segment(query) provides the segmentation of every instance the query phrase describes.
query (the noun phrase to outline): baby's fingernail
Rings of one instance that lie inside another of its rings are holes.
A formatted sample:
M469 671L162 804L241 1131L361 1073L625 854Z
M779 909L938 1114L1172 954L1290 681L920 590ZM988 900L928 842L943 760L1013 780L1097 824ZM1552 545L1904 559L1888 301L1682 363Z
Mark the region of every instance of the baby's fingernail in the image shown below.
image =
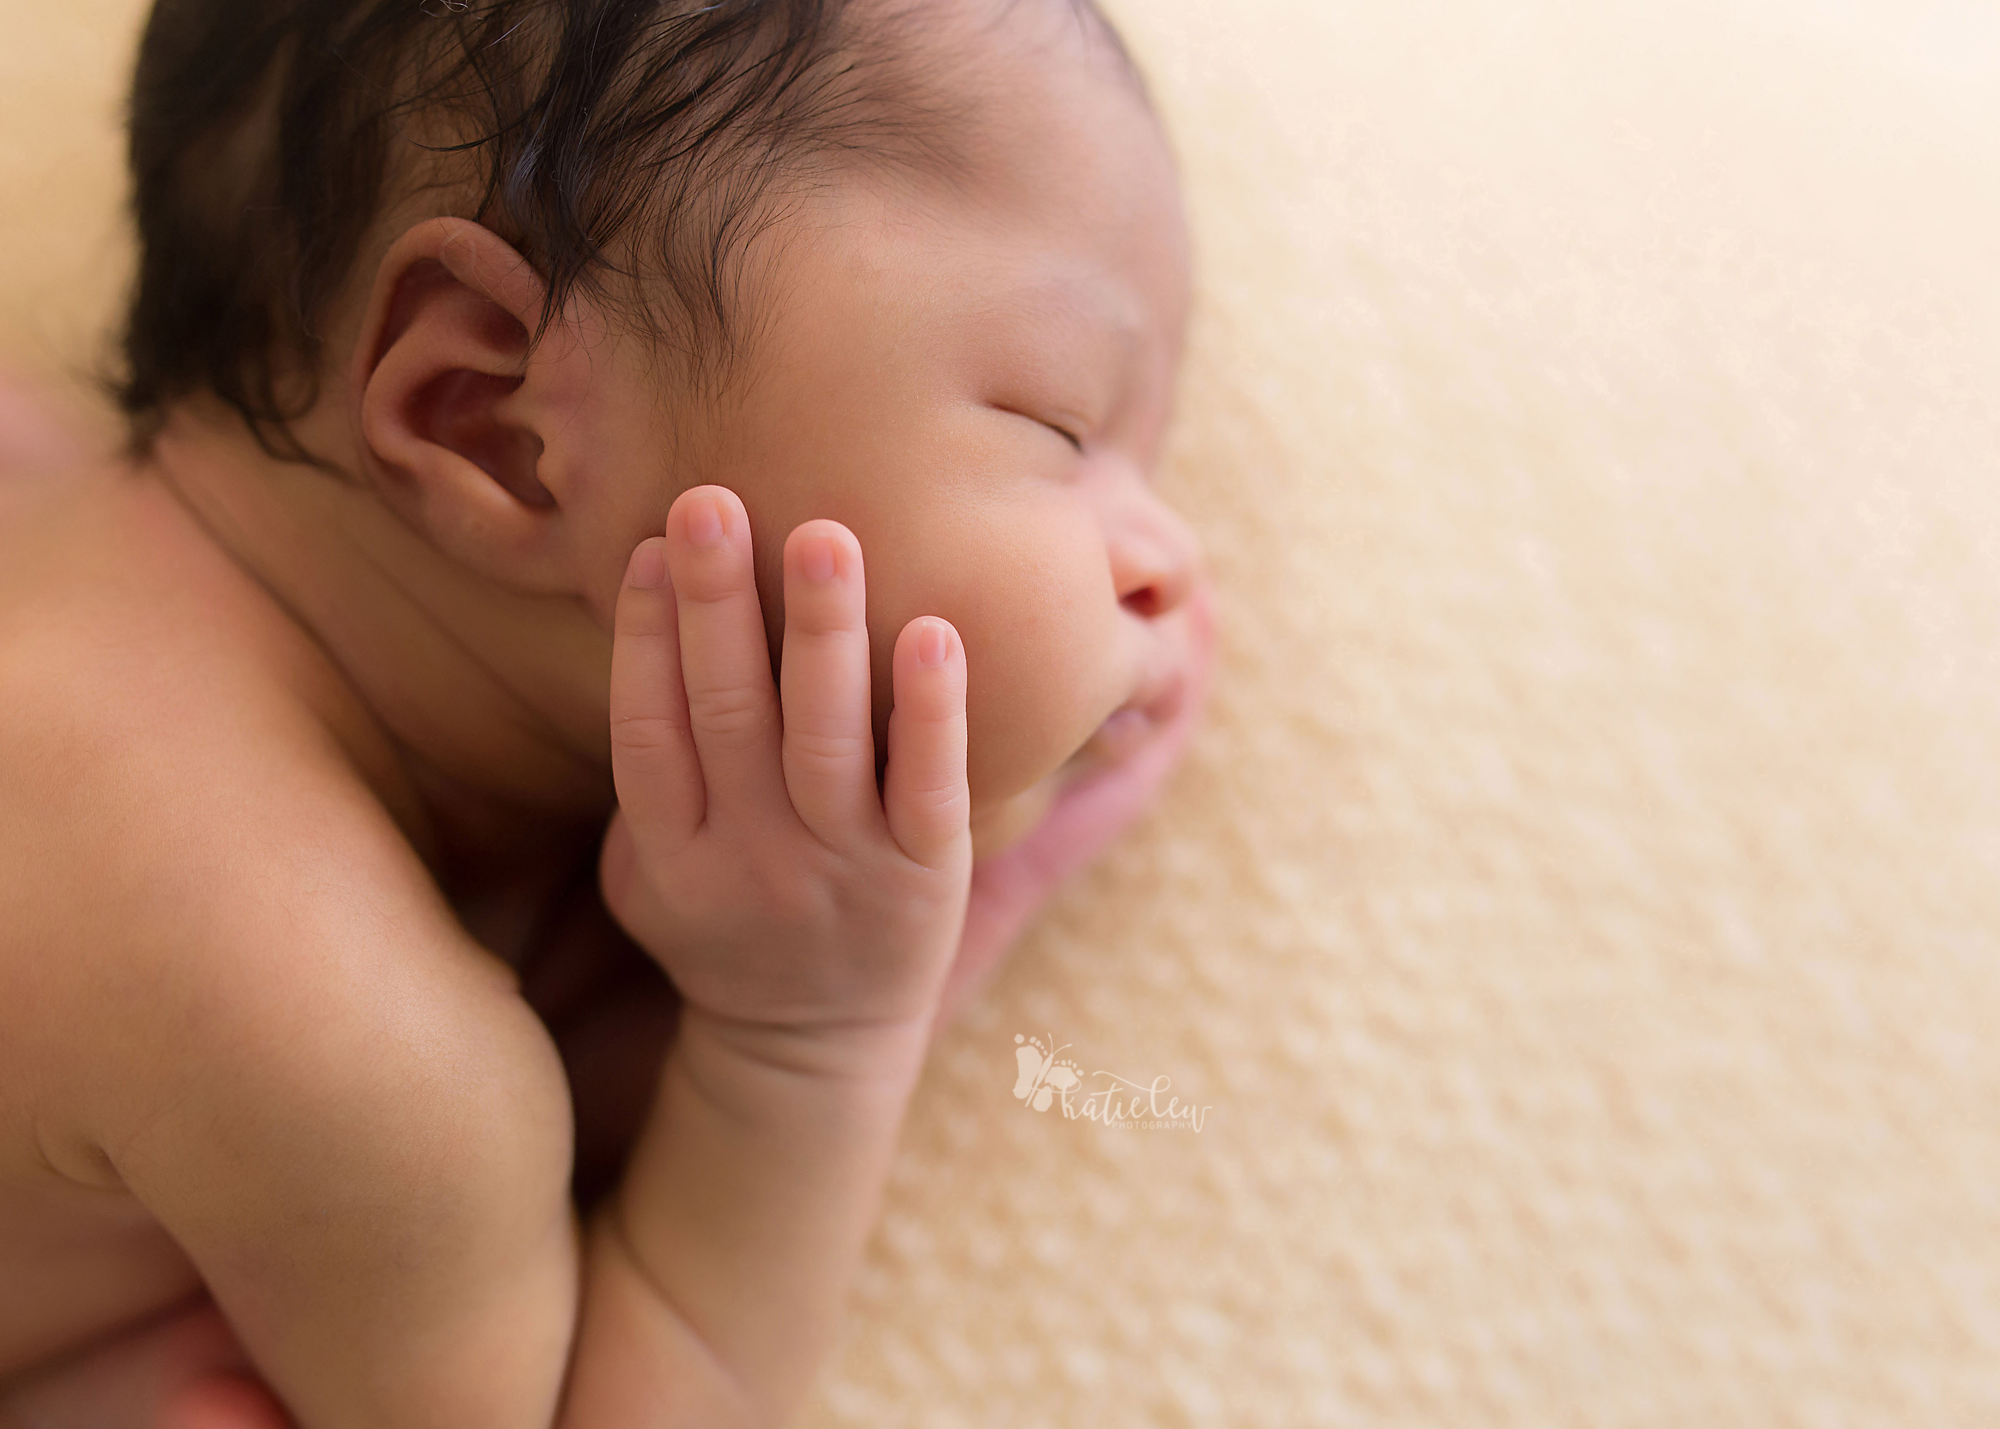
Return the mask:
M714 546L721 541L723 533L722 518L718 503L710 496L691 501L685 525L686 534L691 544L702 547Z
M667 572L663 543L656 539L649 539L637 548L631 563L629 575L630 585L639 588L657 588L664 584Z
M949 642L943 627L935 623L927 625L920 633L917 652L920 664L927 667L935 667L944 664L949 652Z
M823 583L833 579L835 572L835 557L832 540L823 537L806 540L801 553L801 569L806 579L816 583Z

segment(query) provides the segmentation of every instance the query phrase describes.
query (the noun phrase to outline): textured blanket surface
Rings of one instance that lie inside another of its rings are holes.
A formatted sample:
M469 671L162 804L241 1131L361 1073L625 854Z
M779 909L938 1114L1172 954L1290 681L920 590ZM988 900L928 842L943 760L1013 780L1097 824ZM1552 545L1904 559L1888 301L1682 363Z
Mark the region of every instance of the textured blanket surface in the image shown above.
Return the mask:
M1159 807L1056 900L929 1068L845 1335L804 1423L839 1426L1924 1426L2000 1424L2000 394L2000 13L1965 2L1474 0L1126 0L1118 9L1184 159L1202 267L1197 325L1166 489L1205 534L1220 588L1221 668L1210 721ZM136 13L132 0L0 1L0 358L55 379L86 366L124 278L115 119ZM1206 1108L1202 1122L1135 1129L1091 1117L1120 1078ZM1015 1097L1025 1051L1051 1096Z

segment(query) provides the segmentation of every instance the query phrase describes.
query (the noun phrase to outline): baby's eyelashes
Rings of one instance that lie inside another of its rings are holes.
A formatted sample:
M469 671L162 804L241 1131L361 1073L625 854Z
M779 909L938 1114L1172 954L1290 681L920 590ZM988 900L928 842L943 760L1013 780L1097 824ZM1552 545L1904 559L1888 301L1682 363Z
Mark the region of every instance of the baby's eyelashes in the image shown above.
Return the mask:
M1044 421L1044 425L1061 437L1080 455L1084 453L1084 444L1082 439L1066 427L1057 423Z
M1026 405L1015 405L1005 402L993 402L988 404L994 410L1028 421L1059 438L1079 455L1085 453L1085 441L1081 433L1089 429L1089 424L1070 418L1042 414Z

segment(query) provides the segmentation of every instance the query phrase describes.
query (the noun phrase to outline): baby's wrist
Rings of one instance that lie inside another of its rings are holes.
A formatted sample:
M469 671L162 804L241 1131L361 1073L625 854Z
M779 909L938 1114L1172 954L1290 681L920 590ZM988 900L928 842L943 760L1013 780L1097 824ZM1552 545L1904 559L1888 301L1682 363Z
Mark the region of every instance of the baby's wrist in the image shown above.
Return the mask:
M729 1017L690 1003L682 1011L676 1046L685 1051L699 1050L772 1085L796 1084L826 1092L851 1091L867 1098L871 1093L901 1097L913 1087L929 1044L932 1016L803 1024Z
M876 1216L929 1028L907 1024L794 1027L726 1018L689 1003L665 1064L652 1116L599 1223L613 1229L605 1253L630 1265L645 1296L693 1333L666 1336L676 1345L698 1344L751 1411L746 1422L784 1424L825 1352ZM697 1422L729 1422L718 1412Z

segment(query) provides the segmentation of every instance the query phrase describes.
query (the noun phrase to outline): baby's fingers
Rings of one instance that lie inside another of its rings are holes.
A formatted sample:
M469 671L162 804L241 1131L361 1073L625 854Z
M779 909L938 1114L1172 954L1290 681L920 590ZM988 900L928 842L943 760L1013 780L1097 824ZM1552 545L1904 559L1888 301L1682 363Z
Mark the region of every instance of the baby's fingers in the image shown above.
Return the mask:
M754 574L748 517L739 498L724 487L709 485L682 492L668 512L667 545L680 623L681 677L710 818L720 810L735 810L747 818L769 818L782 809L785 792L780 761L780 713Z
M785 549L785 624L781 679L784 773L793 807L807 827L831 847L841 847L861 836L878 843L883 829L873 744L869 649L861 552L854 536L836 521L815 519L795 529Z
M692 734L682 678L677 603L667 572L664 537L653 537L635 549L617 600L609 696L614 785L620 806L639 837L649 846L679 847L693 833L704 817L704 783Z
M922 617L907 624L898 638L893 660L894 705L889 724L887 766L884 784L884 808L892 836L907 856L928 867L942 867L962 845L969 852L969 794L966 771L966 669L963 647L952 625L937 617Z

